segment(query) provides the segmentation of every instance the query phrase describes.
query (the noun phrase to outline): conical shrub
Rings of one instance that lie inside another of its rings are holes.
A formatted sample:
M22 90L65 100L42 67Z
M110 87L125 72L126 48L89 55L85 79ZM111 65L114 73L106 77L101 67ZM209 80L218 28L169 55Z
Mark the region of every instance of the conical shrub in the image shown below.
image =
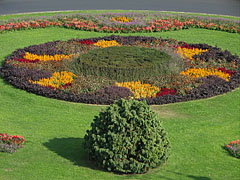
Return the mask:
M119 173L145 173L150 169L160 165L168 159L170 146L166 133L158 117L157 113L150 109L150 108L146 103L141 101L120 99L116 101L111 105L107 107L105 111L100 112L99 115L94 117L94 121L91 125L91 130L88 130L84 138L84 145L89 155L90 160L95 161L98 166L107 170Z

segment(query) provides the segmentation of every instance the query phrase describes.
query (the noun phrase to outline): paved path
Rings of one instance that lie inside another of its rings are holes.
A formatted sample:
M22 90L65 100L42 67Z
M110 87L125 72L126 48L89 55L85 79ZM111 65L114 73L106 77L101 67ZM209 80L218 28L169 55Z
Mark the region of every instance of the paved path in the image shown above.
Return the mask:
M112 9L135 10L151 10L170 11L193 12L205 13L238 16L240 16L240 0L0 0L0 14L8 14L30 12L50 11L69 10L103 10Z

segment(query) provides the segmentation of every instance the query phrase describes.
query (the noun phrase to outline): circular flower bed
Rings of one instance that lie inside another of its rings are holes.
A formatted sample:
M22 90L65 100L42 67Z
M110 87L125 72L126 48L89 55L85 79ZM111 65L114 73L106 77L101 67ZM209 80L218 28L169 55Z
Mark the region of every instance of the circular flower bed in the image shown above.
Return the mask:
M178 102L210 97L228 92L239 86L240 82L240 61L239 57L221 49L204 44L188 44L171 39L166 39L150 37L134 36L120 37L122 36L107 36L109 37L84 39L74 39L67 41L61 41L49 42L44 44L31 46L16 50L9 56L5 60L0 72L2 77L8 82L14 86L32 93L48 97L75 102L89 103L94 104L111 104L115 100L122 98L142 100L145 99L148 104L162 104ZM125 19L122 21L130 21L131 19Z

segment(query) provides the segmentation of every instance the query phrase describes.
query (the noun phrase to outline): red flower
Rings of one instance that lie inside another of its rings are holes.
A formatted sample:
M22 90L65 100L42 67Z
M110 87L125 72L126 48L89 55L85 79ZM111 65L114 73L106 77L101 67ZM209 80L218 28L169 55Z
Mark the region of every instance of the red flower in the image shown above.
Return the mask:
M156 95L156 97L166 95L174 95L176 92L176 90L167 88L161 88L160 93L159 91Z

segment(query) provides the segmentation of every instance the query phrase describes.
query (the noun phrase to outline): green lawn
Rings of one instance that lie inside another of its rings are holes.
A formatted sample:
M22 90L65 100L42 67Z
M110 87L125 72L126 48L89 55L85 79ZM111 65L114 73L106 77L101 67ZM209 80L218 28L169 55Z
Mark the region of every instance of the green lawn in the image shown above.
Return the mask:
M177 179L190 180L218 180L239 179L239 159L231 156L221 147L226 143L240 138L240 88L234 91L220 96L208 99L160 106L152 106L152 108L158 112L165 128L168 133L172 146L171 157L167 163L161 167L154 169L147 173L142 175L119 175L103 171L95 168L88 160L85 152L82 146L83 138L93 119L104 106L90 105L61 101L38 96L15 88L5 83L0 77L0 131L4 133L23 135L26 140L25 146L13 154L0 153L0 180L18 180L39 179L43 180L56 179L95 179L99 180L116 179L140 179L173 180ZM48 29L27 30L0 34L0 61L2 62L6 56L16 49L34 44L38 44L55 40L66 40L72 38L84 38L109 35L104 33L86 32L60 28L46 28ZM157 33L125 34L123 35L140 35L162 37L168 37L188 42L197 43L207 43L211 45L217 45L223 49L227 49L234 53L240 55L240 35L223 32L199 29L191 29L179 31Z

